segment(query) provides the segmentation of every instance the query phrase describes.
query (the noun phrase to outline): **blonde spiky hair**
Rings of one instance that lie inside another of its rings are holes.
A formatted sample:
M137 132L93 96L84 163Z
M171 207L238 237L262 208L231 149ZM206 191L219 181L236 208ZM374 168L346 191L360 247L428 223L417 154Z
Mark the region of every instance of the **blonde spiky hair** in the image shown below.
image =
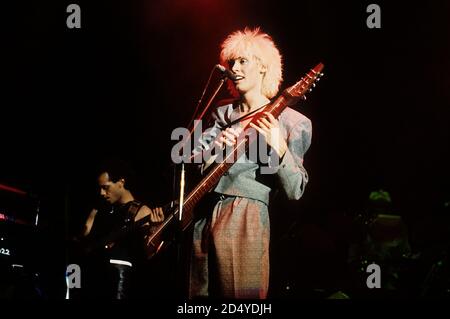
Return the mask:
M227 61L244 56L253 56L267 69L263 79L262 88L262 94L269 98L274 97L278 92L282 79L282 56L271 38L268 34L261 32L259 27L252 30L246 27L243 31L239 30L232 33L224 40L221 46L220 62L223 66L228 67ZM238 97L239 95L232 82L228 80L228 88L230 92L234 97Z

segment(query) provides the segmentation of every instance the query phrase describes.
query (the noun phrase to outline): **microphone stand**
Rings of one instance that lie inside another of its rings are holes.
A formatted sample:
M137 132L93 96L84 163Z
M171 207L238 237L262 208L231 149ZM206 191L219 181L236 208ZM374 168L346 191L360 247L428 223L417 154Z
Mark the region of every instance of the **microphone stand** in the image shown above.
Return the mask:
M176 264L180 267L183 263L183 247L186 247L183 243L182 219L183 215L183 209L185 190L185 161L183 158L181 165L180 177L179 194L178 203L179 217L177 220L175 240L177 248ZM205 107L197 119L196 118L197 111L202 101L203 95L198 102L197 107L189 123L188 127L192 127L188 137L180 149L180 154L183 154L183 150L187 143L191 143L191 139L198 125L207 113L213 101L222 87L226 80L226 75L223 75L216 88L205 106ZM185 287L182 287L179 291L184 291L188 293L189 272L190 270L189 263L185 263L188 265L187 269L181 269L181 271L177 271L178 274L183 274L188 277L185 280ZM209 83L209 79L203 92L204 95ZM187 163L189 163L193 157L192 152ZM176 280L179 282L183 282L183 277L182 280Z
M218 85L210 98L207 103L204 109L200 115L196 120L195 117L195 113L191 120L188 126L189 127L194 123L193 127L190 131L189 136L185 143L180 149L180 151L182 151L186 145L187 142L190 142L194 132L197 127L199 122L202 120L209 108L212 102L215 98L218 93L225 82L227 76L223 76L220 81ZM197 120L197 122L194 121Z

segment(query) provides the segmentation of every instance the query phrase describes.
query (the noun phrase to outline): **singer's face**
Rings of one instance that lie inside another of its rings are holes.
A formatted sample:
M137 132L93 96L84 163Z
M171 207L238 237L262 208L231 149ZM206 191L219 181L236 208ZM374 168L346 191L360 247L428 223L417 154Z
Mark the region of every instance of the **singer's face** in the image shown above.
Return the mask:
M249 92L254 92L261 95L261 90L263 75L264 73L260 63L255 58L248 56L242 56L235 59L228 60L229 67L232 72L238 76L234 83L237 90L241 95L245 94Z

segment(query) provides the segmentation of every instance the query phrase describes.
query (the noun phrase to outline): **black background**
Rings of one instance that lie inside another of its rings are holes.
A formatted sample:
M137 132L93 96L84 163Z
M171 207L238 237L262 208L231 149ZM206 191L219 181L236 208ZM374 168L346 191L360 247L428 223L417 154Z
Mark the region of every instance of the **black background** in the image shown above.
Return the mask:
M172 198L171 133L174 128L187 125L212 67L218 62L219 44L231 32L246 26L259 26L273 37L284 57L284 88L295 82L319 61L325 63L324 78L300 108L313 121L313 140L304 162L310 176L310 182L302 201L281 206L273 215L272 238L275 249L292 224L314 224L322 230L310 242L320 241L321 236L334 238L340 226L331 222L345 215L353 216L365 209L370 191L383 188L391 194L395 211L403 216L416 243L430 246L448 239L448 216L444 213L444 203L449 201L449 108L450 104L449 47L449 5L445 0L420 3L375 1L381 8L381 30L366 27L367 7L372 1L292 1L160 1L77 1L81 8L81 29L67 29L66 24L68 1L15 3L2 6L2 62L0 182L36 194L41 200L41 217L48 239L47 246L42 249L49 258L47 267L57 270L52 275L64 273L66 250L65 239L78 231L89 210L96 192L94 170L98 161L116 155L131 162L139 177L139 196L151 205L163 204ZM59 299L62 289L58 278L49 276L53 281L48 294ZM285 260L276 260L274 270Z

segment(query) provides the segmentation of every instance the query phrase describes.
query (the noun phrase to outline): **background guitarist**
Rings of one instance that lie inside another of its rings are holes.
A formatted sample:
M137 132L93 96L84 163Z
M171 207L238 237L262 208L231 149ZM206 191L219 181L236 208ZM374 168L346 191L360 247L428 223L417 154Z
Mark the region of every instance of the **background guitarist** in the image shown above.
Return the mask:
M267 144L270 153L279 160L263 164L258 161L236 162L221 179L213 191L217 194L217 200L212 212L196 222L194 227L192 259L191 257L189 292L191 298L211 296L225 298L263 298L267 296L269 281L269 247L270 231L268 207L269 203L269 193L275 188L282 188L289 199L299 199L303 193L309 177L303 165L303 158L310 145L311 139L311 121L303 115L290 108L286 108L277 119L268 113L255 125L251 125L255 134L262 136L261 140ZM229 79L228 88L235 99L218 107L213 115L215 121L213 126L203 134L201 143L202 147L194 151L194 155L208 152L214 147L231 146L235 144L240 131L248 120L245 116L252 112L264 112L262 107L270 103L272 98L277 95L282 78L282 60L279 52L270 36L257 29L251 30L247 28L229 35L221 45L220 63L238 77L232 83ZM263 165L269 166L271 174L267 174L267 170L262 170Z
M102 249L102 258L97 258L97 263L102 260L107 263L106 267L108 275L106 283L100 293L103 297L106 289L106 297L118 299L128 298L132 282L132 276L136 274L135 270L143 260L143 240L144 234L137 229L126 233L125 235L117 236L119 230L145 217L149 218L151 222L160 222L165 219L161 208L152 209L135 199L130 189L131 181L133 176L132 171L125 162L117 160L110 160L102 165L97 180L103 202L91 211L85 223L83 231L83 238L92 239L87 241ZM101 265L96 265L98 269L102 269ZM97 272L97 277L102 276Z

